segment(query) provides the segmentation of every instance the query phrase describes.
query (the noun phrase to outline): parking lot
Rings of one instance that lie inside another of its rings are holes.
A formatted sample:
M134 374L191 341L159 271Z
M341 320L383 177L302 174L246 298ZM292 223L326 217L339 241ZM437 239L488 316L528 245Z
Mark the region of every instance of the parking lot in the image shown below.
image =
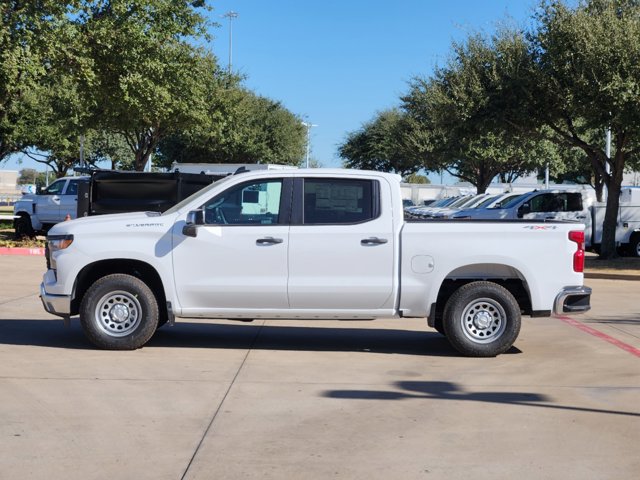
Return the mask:
M638 298L640 280L587 279L594 291L591 313L575 317L524 319L522 332L513 350L495 359L459 358L441 335L427 328L425 320L401 319L370 322L264 321L249 323L186 321L162 328L145 348L130 352L98 351L87 343L76 318L69 328L42 309L37 293L44 266L43 257L0 256L0 477L39 479L234 479L238 478L453 479L492 478L635 479L640 469L640 305Z

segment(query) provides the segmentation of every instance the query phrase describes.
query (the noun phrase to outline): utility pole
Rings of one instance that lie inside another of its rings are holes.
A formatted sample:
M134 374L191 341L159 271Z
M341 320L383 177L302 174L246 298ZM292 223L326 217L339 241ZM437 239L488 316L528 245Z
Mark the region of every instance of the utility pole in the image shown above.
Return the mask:
M229 49L228 72L230 76L232 72L232 25L234 19L238 18L238 12L230 11L223 15L223 18L229 18Z
M310 123L308 122L301 122L302 125L306 127L307 131L307 140L306 153L305 168L309 168L310 144L310 131L312 127L316 127L320 125Z

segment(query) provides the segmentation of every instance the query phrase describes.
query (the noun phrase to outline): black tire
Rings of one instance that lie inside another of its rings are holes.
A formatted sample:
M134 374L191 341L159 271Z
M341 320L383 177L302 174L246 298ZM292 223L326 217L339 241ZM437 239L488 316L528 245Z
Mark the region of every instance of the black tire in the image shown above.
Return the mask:
M491 282L480 281L467 284L461 287L449 298L444 311L444 328L446 336L453 347L464 355L475 357L492 357L505 352L512 346L518 336L521 325L520 307L511 293L503 287Z
M631 256L636 257L640 257L640 235L636 234L635 234L631 237L629 245L628 246L628 251Z
M85 334L91 343L100 348L111 350L132 350L142 347L153 335L157 329L159 318L158 304L155 296L151 290L144 282L137 278L126 274L112 274L99 279L89 288L82 300L80 307L80 320Z
M25 214L20 214L20 216L14 220L14 225L15 237L18 239L25 237L31 238L35 236L35 233L32 227L30 217Z

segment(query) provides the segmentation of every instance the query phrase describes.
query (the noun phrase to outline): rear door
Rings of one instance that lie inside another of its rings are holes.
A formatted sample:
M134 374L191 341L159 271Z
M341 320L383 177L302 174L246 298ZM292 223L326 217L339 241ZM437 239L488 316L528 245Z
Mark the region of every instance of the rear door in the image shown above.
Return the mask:
M336 309L345 312L356 310L373 310L393 307L394 253L395 240L390 204L383 204L380 198L390 198L390 185L378 179L314 177L297 178L294 188L293 215L289 238L289 271L288 294L291 309L328 311Z

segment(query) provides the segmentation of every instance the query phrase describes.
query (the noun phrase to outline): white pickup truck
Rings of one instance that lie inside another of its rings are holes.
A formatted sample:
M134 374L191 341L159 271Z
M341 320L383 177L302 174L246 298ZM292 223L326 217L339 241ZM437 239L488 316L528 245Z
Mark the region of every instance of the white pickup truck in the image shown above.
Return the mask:
M134 349L143 346L161 325L179 318L262 319L327 319L356 320L395 317L427 317L429 325L445 335L456 350L468 356L495 356L511 348L519 333L522 315L548 316L554 313L577 313L590 309L590 288L583 286L584 226L576 223L533 221L408 221L404 219L399 176L385 173L334 169L291 170L246 172L219 180L161 214L138 212L82 218L55 225L48 233L48 268L41 285L41 297L46 310L67 320L78 313L87 338L98 347L109 349Z
M63 221L66 217L75 218L77 213L78 191L79 183L88 181L88 177L64 177L55 181L40 193L34 194L26 194L14 204L14 228L17 236L33 236L36 232L46 231L56 223Z

